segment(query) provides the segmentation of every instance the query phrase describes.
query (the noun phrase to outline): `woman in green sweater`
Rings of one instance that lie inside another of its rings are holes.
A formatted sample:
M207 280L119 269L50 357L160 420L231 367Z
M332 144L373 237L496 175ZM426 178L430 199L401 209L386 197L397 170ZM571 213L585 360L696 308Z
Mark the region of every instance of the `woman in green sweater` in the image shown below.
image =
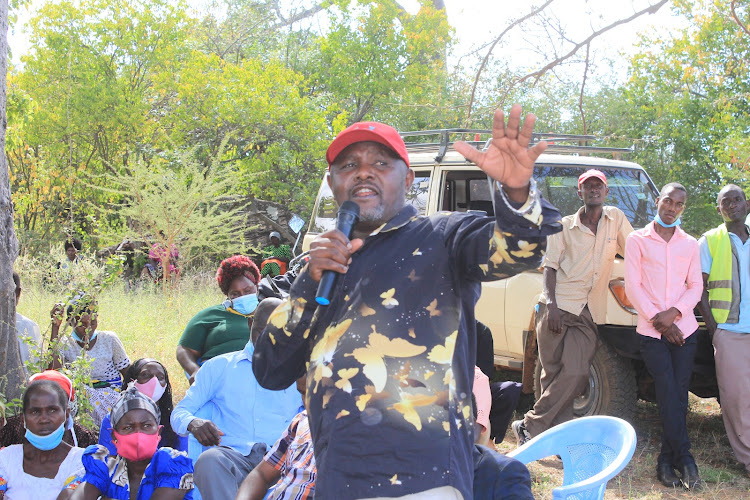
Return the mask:
M257 286L260 276L258 268L248 256L236 255L222 261L217 271L216 277L219 287L227 298L223 303L203 309L191 319L179 340L176 355L178 361L185 371L191 384L202 363L210 358L227 353L242 350L250 339L249 321L258 305Z

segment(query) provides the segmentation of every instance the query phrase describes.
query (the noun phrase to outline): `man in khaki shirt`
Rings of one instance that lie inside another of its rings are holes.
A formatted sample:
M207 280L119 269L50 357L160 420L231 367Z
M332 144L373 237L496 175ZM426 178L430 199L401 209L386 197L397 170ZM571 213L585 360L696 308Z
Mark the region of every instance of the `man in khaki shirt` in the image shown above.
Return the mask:
M573 403L575 398L583 393L588 384L590 367L598 342L597 325L605 322L608 283L616 253L624 255L626 238L633 229L623 212L616 207L603 205L608 191L606 176L600 171L592 169L583 173L578 179L578 193L584 204L577 212L562 219L563 232L548 237L544 268L544 285L536 321L537 338L542 369L541 382L542 394L532 410L528 411L523 420L514 421L512 427L520 446L529 439L558 424L573 418Z

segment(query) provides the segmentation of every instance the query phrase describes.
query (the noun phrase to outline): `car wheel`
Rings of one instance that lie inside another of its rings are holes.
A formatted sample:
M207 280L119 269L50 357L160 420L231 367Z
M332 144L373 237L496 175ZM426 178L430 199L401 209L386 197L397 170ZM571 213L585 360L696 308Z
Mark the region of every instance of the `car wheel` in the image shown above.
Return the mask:
M574 402L574 413L577 417L592 415L609 415L619 417L632 422L635 413L637 397L635 372L631 361L620 356L606 343L600 342L590 369L589 385L582 395L576 398ZM534 386L536 400L541 397L541 363L538 356L535 367Z

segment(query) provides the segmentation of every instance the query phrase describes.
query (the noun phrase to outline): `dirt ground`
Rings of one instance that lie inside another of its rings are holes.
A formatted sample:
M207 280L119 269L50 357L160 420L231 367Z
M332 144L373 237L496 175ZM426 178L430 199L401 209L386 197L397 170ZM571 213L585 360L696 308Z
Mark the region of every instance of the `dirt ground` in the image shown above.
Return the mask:
M729 500L750 499L750 479L735 459L725 433L719 406L715 399L701 399L690 394L690 412L688 416L688 429L692 444L692 449L702 477L706 482L706 488L701 491L690 492L685 490L666 488L656 481L656 461L660 446L660 425L656 404L639 401L634 425L638 439L636 451L631 461L624 471L608 483L605 499L633 499L648 500L671 499L725 499ZM529 464L534 495L538 499L552 499L552 490L562 484L563 473L561 461L555 457ZM506 453L516 448L515 438L509 428L504 442L497 445L498 451Z

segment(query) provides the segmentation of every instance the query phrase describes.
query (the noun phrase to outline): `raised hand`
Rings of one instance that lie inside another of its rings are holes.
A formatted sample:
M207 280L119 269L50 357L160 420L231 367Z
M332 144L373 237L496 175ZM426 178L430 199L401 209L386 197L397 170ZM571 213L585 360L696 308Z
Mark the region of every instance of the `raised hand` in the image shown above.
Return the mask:
M520 121L522 109L520 105L516 104L511 109L506 127L504 112L499 109L495 112L492 131L493 138L487 151L482 152L462 141L458 141L453 145L457 151L469 160L473 162L492 178L511 190L526 189L533 174L534 163L547 147L547 143L542 141L529 148L536 117L532 114L527 115L521 128Z
M53 307L50 313L51 319L53 325L58 327L61 325L64 312L64 304L60 303L56 303Z

